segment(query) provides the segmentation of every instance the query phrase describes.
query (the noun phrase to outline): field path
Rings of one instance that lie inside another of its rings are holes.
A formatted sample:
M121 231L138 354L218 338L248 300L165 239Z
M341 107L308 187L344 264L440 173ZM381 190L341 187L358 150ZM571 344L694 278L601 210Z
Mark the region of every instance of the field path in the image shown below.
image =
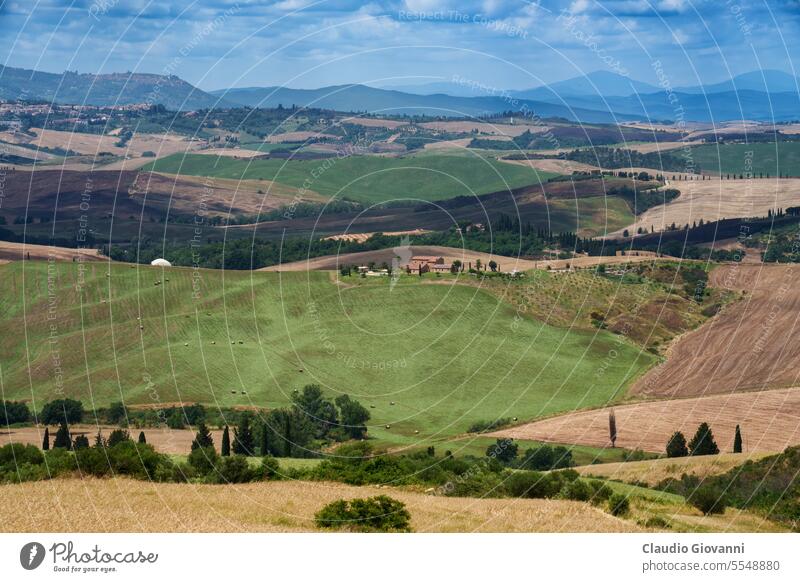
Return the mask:
M762 392L719 395L696 398L647 402L614 407L618 433L616 446L662 453L667 442L676 429L682 431L689 441L701 422L709 423L721 452L731 452L736 424L740 424L743 435L744 452L779 452L792 445L800 444L800 387L783 390L770 390ZM490 436L604 447L610 446L608 424L609 409L598 409L567 414L494 432Z

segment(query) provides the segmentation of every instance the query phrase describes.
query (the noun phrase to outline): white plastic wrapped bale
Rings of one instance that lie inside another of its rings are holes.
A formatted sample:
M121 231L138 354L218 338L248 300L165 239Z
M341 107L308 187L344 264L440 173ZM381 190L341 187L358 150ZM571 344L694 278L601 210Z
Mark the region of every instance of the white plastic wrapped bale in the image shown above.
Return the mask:
M166 267L170 267L172 266L170 262L165 259L162 258L158 258L152 261L151 260L151 265L154 266Z

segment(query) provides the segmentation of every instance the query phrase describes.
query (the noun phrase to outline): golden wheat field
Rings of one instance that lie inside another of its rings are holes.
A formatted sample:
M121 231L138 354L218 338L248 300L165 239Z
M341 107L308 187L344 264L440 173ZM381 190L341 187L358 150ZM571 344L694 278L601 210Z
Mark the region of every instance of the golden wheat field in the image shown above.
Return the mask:
M387 494L405 503L412 517L412 529L418 532L630 532L643 531L634 523L619 519L591 505L574 501L487 499L441 497L383 487L358 487L335 483L288 481L255 483L240 485L209 485L154 483L126 479L67 478L0 486L0 496L5 500L0 532L291 532L314 531L313 517L315 512L333 500Z
M761 452L746 454L733 454L733 453L695 457L669 458L583 466L575 468L581 475L589 477L597 477L628 482L635 481L653 486L668 478L680 478L682 474L694 475L702 479L725 473L749 460L755 461L770 455L769 453Z

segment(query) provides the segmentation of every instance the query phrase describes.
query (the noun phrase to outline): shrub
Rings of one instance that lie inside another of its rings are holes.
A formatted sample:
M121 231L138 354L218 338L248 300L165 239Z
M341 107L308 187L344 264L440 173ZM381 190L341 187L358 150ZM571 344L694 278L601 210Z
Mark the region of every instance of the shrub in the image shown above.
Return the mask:
M359 532L410 532L410 515L404 503L383 495L372 498L335 501L327 505L314 515L317 527L329 529L343 529Z
M113 447L123 442L132 440L128 431L123 429L114 429L110 434L106 442L106 447Z
M89 448L90 444L87 436L83 435L79 435L75 437L73 444L73 449L77 450L78 449Z
M552 447L548 445L544 445L539 447L526 450L522 459L519 464L519 468L544 471L571 467L574 463L571 451L565 447L561 446Z
M38 448L32 445L25 445L21 443L11 443L4 446L0 447L0 470L4 471L12 469L24 464L37 465L44 463L44 455Z
M472 424L466 431L470 433L478 433L487 432L509 425L512 421L510 417L505 417L493 420L485 421L479 421Z
M43 408L40 416L40 420L43 424L52 425L60 424L64 422L68 424L73 423L78 423L82 421L84 412L82 402L68 398L55 400L47 403Z
M279 463L274 457L267 456L262 458L261 467L262 475L264 479L273 480L281 480L283 477Z
M0 405L2 408L0 411L0 426L6 426L21 423L26 423L31 421L31 413L28 407L24 402L2 401Z
M630 510L630 504L629 499L626 495L619 493L613 493L608 500L608 507L611 514L619 517L628 514Z
M718 513L724 513L727 503L724 493L720 489L713 485L705 484L699 487L689 496L688 501L695 507L706 515Z
M214 447L207 447L205 448L197 448L191 451L187 459L188 463L200 477L210 474L215 468L218 463L219 458Z
M137 478L150 480L154 479L159 467L169 461L167 457L156 452L151 445L143 444L138 444L128 440L106 449L110 465L116 474L127 475ZM102 451L102 449L90 449L88 450Z
M251 467L246 457L241 455L234 455L226 457L220 457L218 462L215 467L216 471L209 475L209 481L216 483L247 483L255 480L259 475L257 471Z
M577 501L588 502L592 499L594 489L587 480L577 479L564 486L559 494L561 498Z

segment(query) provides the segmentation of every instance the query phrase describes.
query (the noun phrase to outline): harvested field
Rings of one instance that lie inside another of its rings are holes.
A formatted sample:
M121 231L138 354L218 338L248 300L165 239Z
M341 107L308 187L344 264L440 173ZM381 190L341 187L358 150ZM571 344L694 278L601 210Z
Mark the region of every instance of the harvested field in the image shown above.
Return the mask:
M354 242L364 242L376 234L376 232L369 233L356 233L336 235L325 237L326 240L338 240ZM417 236L432 232L424 229L414 229L413 230L386 232L381 234L388 236L400 236L404 235Z
M107 257L100 255L96 249L78 249L2 241L0 241L0 260L5 262L23 260L47 260L70 261L80 256L83 260L92 261L109 261Z
M701 421L709 423L721 452L731 452L736 424L740 424L744 442L743 452L778 452L792 445L800 444L800 388L785 389L640 403L615 407L618 436L616 444L621 447L662 453L670 437L678 429L690 440ZM608 429L609 408L567 414L495 432L491 436L605 447L609 446ZM680 360L680 365L686 365L685 360Z
M462 139L431 142L425 144L423 149L428 150L450 150L455 149L459 150L467 148L473 138L464 138Z
M588 465L575 468L581 475L589 477L597 477L628 482L635 481L653 486L668 478L680 479L682 474L694 475L702 479L726 473L732 469L741 465L747 461L756 461L771 454L764 452L735 454L732 453L694 457L656 459L652 460Z
M207 485L152 483L119 478L106 480L73 478L0 486L5 508L0 532L287 532L316 531L313 522L314 513L333 500L387 494L405 503L411 515L411 525L415 532L635 532L644 530L635 524L615 517L586 503L557 500L526 500L454 498L439 497L383 487L355 487L337 483L284 481L234 485Z
M143 172L138 175L132 195L137 198L147 192L147 201L171 198L171 207L179 211L194 213L201 199L205 199L208 214L212 216L231 213L256 214L287 205L293 202L324 202L328 199L308 189L302 192L297 188L276 182L264 180L242 180L219 178L187 176L177 176L155 173Z
M532 260L509 257L465 249L439 246L411 246L326 256L259 269L267 271L289 271L336 270L341 265L355 265L373 262L380 263L385 261L391 265L393 258L415 255L429 255L442 256L447 264L458 259L465 265L470 262L474 263L479 258L484 266L491 260L496 260L501 270L507 272L513 270L524 271L535 269L563 270L569 268L583 268L596 266L600 264L613 265L654 261L657 257L649 256L581 256L568 259Z
M671 181L669 187L680 189L682 195L668 204L652 208L640 215L634 223L626 228L634 231L640 227L647 231L652 227L657 231L665 230L673 222L677 225L691 224L702 219L707 222L727 218L759 216L766 216L769 210L800 205L800 179L721 180L714 178L710 180L694 181Z
M746 293L740 301L731 305L702 327L682 337L670 347L667 361L641 378L631 389L632 394L647 397L681 397L793 387L799 384L797 363L800 359L800 342L796 341L800 300L800 273L794 266L750 264L736 264L719 267L711 272L709 284L714 287Z
M497 124L468 121L438 121L422 123L420 126L431 130L452 133L470 133L476 130L479 134L513 137L519 136L527 131L534 133L541 133L551 129L549 126L539 125L513 124Z
M583 171L590 172L599 168L588 164L566 160L558 158L544 159L514 160L499 159L503 162L527 166L542 171L563 174L571 174L577 171Z
M226 157L231 157L235 159L249 159L261 157L267 157L267 153L259 151L255 149L227 148L209 148L196 151L197 154L204 155Z
M671 150L674 150L693 145L697 145L704 142L696 141L692 142L674 141L665 141L663 142L635 143L623 143L618 145L620 147L641 153L667 152Z
M114 145L120 140L118 136L94 134L43 129L32 129L33 137L20 133L4 132L0 134L0 140L16 143L30 144L37 147L60 148L87 155L96 155L102 152L107 152L115 155L140 157L144 151L152 151L158 156L163 156L190 151L200 148L204 142L197 140L190 140L182 136L171 134L156 134L144 133L136 134L123 146Z
M520 271L535 268L536 262L457 248L438 246L410 246L335 255L331 255L269 267L259 270L275 271L337 270L341 264L354 265L366 264L370 262L391 264L394 259L408 260L413 255L442 256L447 264L458 259L466 265L479 259L485 265L491 260L495 260L503 271L510 271L515 268Z
M196 431L188 429L144 428L147 442L159 452L167 454L188 454L192 442L196 435ZM0 428L0 446L13 442L42 446L44 427L33 426L20 428ZM107 437L112 430L120 427L112 426L84 425L71 425L70 430L73 437L84 433L92 443L99 429ZM216 449L220 451L222 435L222 430L210 430ZM129 430L133 439L138 437L139 429L130 428ZM53 435L55 429L50 427L51 435Z
M295 131L271 135L264 140L268 143L295 143L299 142L303 143L315 139L341 139L337 136L318 132L308 131Z
M390 129L395 129L402 126L408 125L407 122L403 122L391 120L374 118L351 117L342 119L340 123L346 123L360 125L367 127L380 127Z

